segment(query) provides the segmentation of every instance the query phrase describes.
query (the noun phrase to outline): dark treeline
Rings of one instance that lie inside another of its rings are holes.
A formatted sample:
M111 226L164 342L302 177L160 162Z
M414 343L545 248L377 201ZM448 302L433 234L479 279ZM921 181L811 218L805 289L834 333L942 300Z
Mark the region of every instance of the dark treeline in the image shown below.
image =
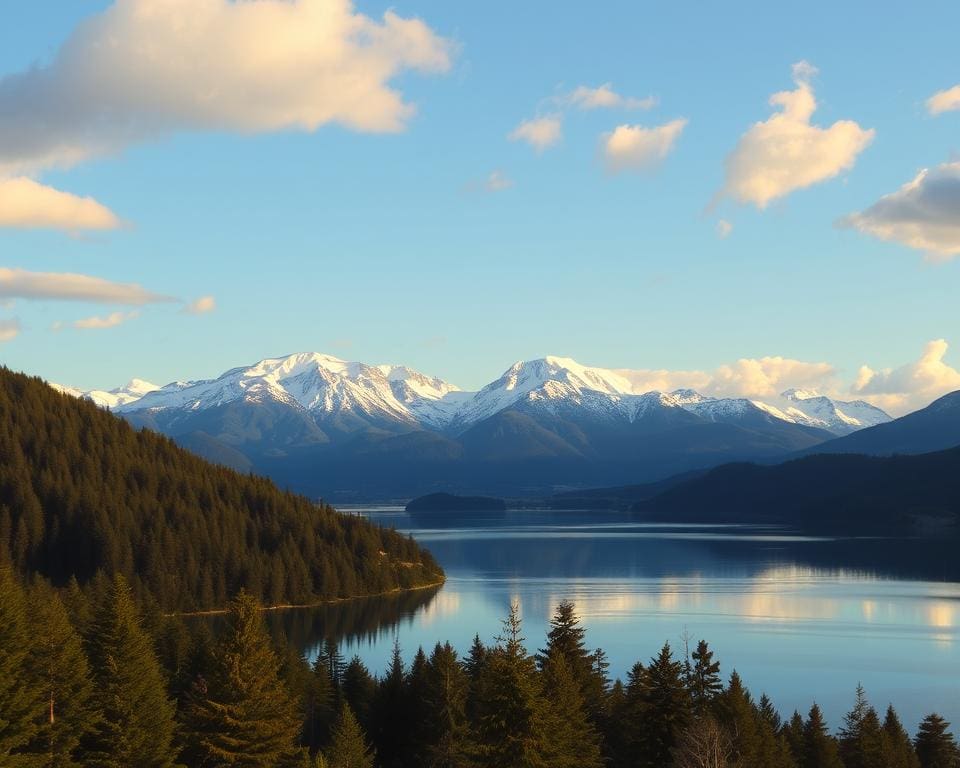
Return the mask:
M265 604L305 604L333 598L370 594L438 582L443 574L430 555L410 539L276 488L270 481L209 464L155 433L137 430L91 403L58 393L40 380L3 369L0 377L0 562L10 562L20 574L39 574L61 588L73 580L85 588L95 579L124 574L139 602L155 601L167 611L221 607L242 587Z
M499 637L489 646L477 639L464 659L448 644L417 653L408 667L397 648L386 674L374 678L357 657L347 662L331 640L311 665L287 645L272 644L256 599L244 592L235 598L217 638L206 623L140 613L121 575L89 597L75 590L60 593L40 579L23 587L6 567L0 570L0 765L117 768L222 767L275 768L726 768L958 768L960 757L948 724L936 715L927 716L911 739L891 705L881 716L869 703L861 688L836 735L831 732L817 704L784 720L766 695L755 700L735 671L726 678L706 641L685 658L677 658L666 645L646 663L637 663L623 681L610 682L603 652L590 650L571 603L558 606L543 649L532 655L526 647L517 610L512 610Z

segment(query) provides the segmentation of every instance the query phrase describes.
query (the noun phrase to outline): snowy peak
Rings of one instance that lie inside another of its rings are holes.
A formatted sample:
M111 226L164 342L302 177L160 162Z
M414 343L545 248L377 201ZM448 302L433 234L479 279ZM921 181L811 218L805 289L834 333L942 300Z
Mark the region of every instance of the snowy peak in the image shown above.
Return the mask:
M833 400L814 391L795 389L789 389L781 394L784 412L799 423L825 428L838 434L847 434L856 430L892 421L891 417L884 411L862 400L852 401Z
M688 387L667 393L640 390L645 377L638 372L585 366L568 357L552 356L514 363L497 379L476 392L462 392L457 386L402 365L372 365L309 351L265 360L229 370L215 379L172 383L162 387L137 379L115 390L80 393L62 388L119 412L152 411L199 411L238 402L277 404L306 412L316 421L348 415L367 423L397 423L410 428L459 433L507 408L516 408L566 417L633 422L667 409L682 409L711 422L744 423L767 419L826 430L839 435L891 420L885 412L862 401L835 401L812 390L790 389L769 400L709 396Z
M447 400L456 403L458 388L440 379L428 376L404 366L377 365L348 361L323 353L299 353L282 357L264 359L250 366L231 369L216 379L172 384L147 394L137 401L122 405L118 410L125 412L141 411L202 410L238 402L259 403L271 402L310 412L318 420L343 414L359 417L366 422L399 422L415 427L420 424L434 425L445 418L454 407Z

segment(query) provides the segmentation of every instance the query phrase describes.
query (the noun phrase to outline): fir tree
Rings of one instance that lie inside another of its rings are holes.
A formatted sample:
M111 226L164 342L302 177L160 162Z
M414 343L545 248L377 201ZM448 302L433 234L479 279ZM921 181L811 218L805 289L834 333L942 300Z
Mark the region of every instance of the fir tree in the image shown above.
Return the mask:
M291 695L279 677L279 663L269 641L257 601L242 591L229 605L228 626L218 644L208 679L199 679L191 692L186 714L187 742L200 763L242 766L251 768L275 766L281 758L291 755L300 726Z
M38 734L40 717L45 710L46 704L44 692L31 665L31 645L34 638L27 617L23 590L14 577L9 567L0 565L0 764L12 766L31 765L31 759L15 753L25 748Z
M880 723L876 711L868 704L863 686L858 684L854 706L845 716L839 735L839 754L846 768L885 768L886 762L884 757Z
M545 725L544 710L535 661L524 648L518 606L513 604L496 647L490 652L480 672L477 696L477 730L479 761L481 766L492 768L540 768L545 765Z
M93 729L100 716L93 703L94 687L89 667L80 637L69 620L65 607L55 592L47 587L34 587L31 592L33 642L30 649L29 666L36 678L44 695L44 703L38 718L39 731L25 751L38 756L34 765L46 768L66 768L79 765L76 759L76 753L80 740Z
M430 737L427 744L425 764L431 768L463 768L468 765L471 752L471 738L466 711L469 680L463 667L458 663L456 653L448 642L442 646L438 643L430 657L426 671L424 697L425 709L423 719L430 729Z
M893 706L889 704L882 727L882 737L884 758L887 768L919 768L919 762L912 743L908 734L904 728Z
M373 768L375 754L368 745L362 729L348 704L344 703L341 708L333 734L331 745L326 754L326 763L328 768Z
M683 663L674 660L669 644L665 644L659 653L644 670L641 692L641 765L657 768L670 764L671 754L681 734L691 720L690 699L684 677Z
M376 692L376 684L369 671L358 656L354 656L344 670L342 677L342 694L352 713L364 729L370 728L371 722L371 712Z
M692 654L693 664L689 678L690 696L695 713L701 716L706 713L723 690L723 685L720 675L720 666L719 661L714 661L714 654L705 640L701 640Z
M405 672L399 642L395 640L391 661L386 674L377 687L375 696L373 721L374 725L373 740L383 768L392 768L403 764L407 756L412 728L416 725L411 715L411 704L406 695Z
M307 747L315 752L321 746L328 743L338 710L337 703L338 691L329 673L329 668L319 657L314 664L305 693L303 709L304 713L303 742Z
M89 643L89 654L94 674L95 688L94 702L102 716L89 737L83 740L81 764L93 768L167 768L173 764L175 753L172 743L174 728L174 706L167 697L164 677L150 640L142 628L128 587L122 576L116 575L105 599L95 612Z
M811 709L804 727L804 736L803 751L798 762L800 768L845 768L838 754L836 741L829 733L821 711L818 705L814 704Z
M544 696L548 711L547 730L547 763L552 768L601 768L603 764L601 755L599 734L590 719L583 699L581 687L570 668L565 654L558 653L549 656L543 668Z
M953 736L949 731L949 724L940 715L933 713L924 718L920 725L914 742L917 756L920 762L921 768L956 768L960 763L957 744Z
M800 765L804 754L805 744L805 729L803 717L799 712L795 710L790 719L783 727L782 732L782 736L785 740L794 763Z

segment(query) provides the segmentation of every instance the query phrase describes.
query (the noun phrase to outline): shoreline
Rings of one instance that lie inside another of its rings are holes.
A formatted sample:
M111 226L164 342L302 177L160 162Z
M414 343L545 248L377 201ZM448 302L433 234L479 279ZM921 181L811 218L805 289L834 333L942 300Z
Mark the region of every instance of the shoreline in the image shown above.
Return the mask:
M427 584L404 588L396 588L376 593L327 599L303 604L282 604L260 607L261 612L271 612L312 608L378 597L383 597L442 587L445 583L445 577L438 581ZM164 613L164 618L187 617L195 617L224 615L229 612L229 608L221 608L193 611Z

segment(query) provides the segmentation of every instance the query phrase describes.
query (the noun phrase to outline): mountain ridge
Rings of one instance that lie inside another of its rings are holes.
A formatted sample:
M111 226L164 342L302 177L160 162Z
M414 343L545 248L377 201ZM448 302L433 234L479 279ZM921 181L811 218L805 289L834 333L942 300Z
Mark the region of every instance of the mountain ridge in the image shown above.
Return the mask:
M135 426L162 432L209 459L244 471L262 471L300 491L329 497L331 486L363 485L376 499L441 491L506 495L555 492L560 489L654 481L672 474L738 460L771 460L813 447L866 425L890 420L888 414L864 403L834 401L812 393L789 392L779 401L714 397L691 390L644 391L639 373L583 366L570 358L554 356L514 363L499 377L474 393L404 365L376 365L347 361L321 353L298 353L229 369L216 378L167 384L111 407Z

